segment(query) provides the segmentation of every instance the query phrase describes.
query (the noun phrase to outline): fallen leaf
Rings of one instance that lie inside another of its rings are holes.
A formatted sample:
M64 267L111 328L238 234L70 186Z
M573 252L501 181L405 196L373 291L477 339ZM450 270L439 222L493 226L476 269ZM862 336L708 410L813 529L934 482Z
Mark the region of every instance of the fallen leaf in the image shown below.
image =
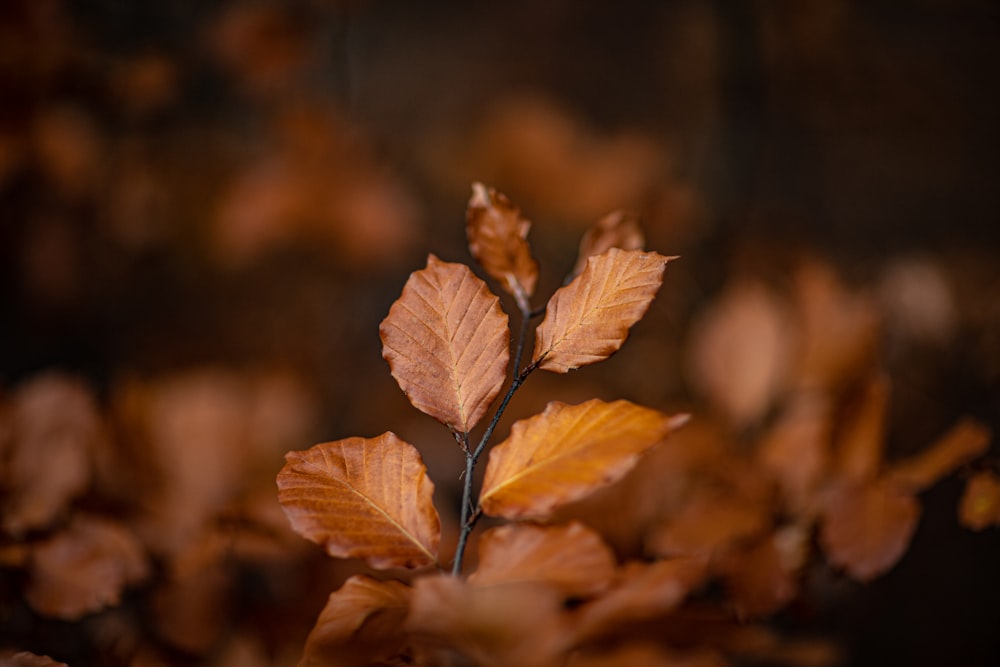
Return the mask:
M569 277L572 278L580 274L586 266L589 257L599 255L613 247L625 250L642 250L646 241L639 223L639 219L636 214L623 211L615 211L606 215L586 231L581 240L577 262Z
M680 557L648 563L633 561L625 565L615 585L604 594L579 608L574 624L579 642L593 641L639 621L654 619L676 609L691 592L703 584L707 575L707 560L695 557Z
M389 364L392 374L414 407L442 422L454 431L468 433L483 416L503 386L509 357L510 337L507 318L490 289L463 264L442 262L431 254L425 269L413 273L380 326L384 357Z
M532 257L527 237L531 224L511 202L502 194L477 182L472 185L473 193L468 204L466 228L470 252L489 275L499 282L507 292L514 296L523 313L530 311L529 298L533 293L538 277L538 264Z
M64 530L37 544L32 555L30 580L24 595L31 607L41 614L66 620L74 620L118 603L125 588L138 583L147 576L149 568L146 555L141 545L132 533L116 522L94 516L77 515Z
M434 564L440 537L440 521L432 500L434 486L416 449L390 432L373 439L355 437L319 444L305 451L294 451L286 454L286 464L277 476L279 499L293 527L299 534L324 547L330 556L360 558L373 568L418 568Z
M478 549L479 561L477 569L469 578L470 583L476 585L489 585L506 582L533 582L555 587L567 598L584 598L594 595L607 586L615 576L616 565L614 555L595 532L578 522L565 525L547 527L523 524L505 525L491 529L481 536Z
M299 667L352 667L356 665L380 664L398 653L404 642L403 624L409 611L411 588L405 584L394 580L380 581L364 575L355 575L348 579L341 588L331 594L307 639Z
M512 519L547 517L554 510L624 476L638 461L641 454L658 443L687 420L686 416L669 417L657 411L622 400L608 403L595 399L575 406L557 402L550 402L542 414L514 423L509 438L491 450L480 497L480 505L486 514Z
M920 506L913 495L883 480L841 483L832 488L826 502L820 533L820 542L827 557L831 563L846 570L849 575L860 581L869 581L891 569L903 555L914 533L920 513Z
M643 317L661 285L665 265L675 257L666 257L657 253L612 248L603 254L588 259L586 269L567 285L557 290L547 305L545 317L537 329L533 360L542 369L561 373L606 359L619 349L628 336L629 328Z
M444 648L456 651L480 667L550 667L559 663L572 637L563 608L562 596L555 589L530 583L504 583L487 586L475 586L447 574L418 578L414 583L410 613L405 628L421 638L434 640ZM443 660L432 664L450 664Z
M887 472L888 476L894 483L917 492L924 490L962 465L985 453L989 447L992 434L987 426L975 420L967 418L959 422L937 441L929 447L912 457L896 464Z
M986 470L973 475L967 482L959 507L959 519L963 526L975 531L980 531L992 526L1000 526L1000 478L993 472Z

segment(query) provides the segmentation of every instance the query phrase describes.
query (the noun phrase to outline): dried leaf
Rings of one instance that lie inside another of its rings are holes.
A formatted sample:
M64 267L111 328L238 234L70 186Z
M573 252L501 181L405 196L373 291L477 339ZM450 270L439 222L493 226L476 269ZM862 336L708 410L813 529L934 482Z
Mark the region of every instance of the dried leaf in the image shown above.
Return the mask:
M48 656L41 656L24 651L10 655L0 654L0 667L68 667L66 663L58 662Z
M568 598L584 598L595 594L606 587L614 577L616 567L614 555L597 534L580 523L574 522L567 525L548 527L512 524L491 529L481 536L478 549L480 561L476 571L469 578L470 583L477 585L490 585L503 582L531 582L553 586Z
M404 642L403 623L408 613L411 593L410 587L396 580L380 581L364 575L355 575L346 581L340 589L331 594L307 640L299 667L329 667L377 664L396 655Z
M757 420L771 405L786 379L794 340L789 316L784 306L767 288L755 283L738 283L729 288L699 316L692 326L689 340L688 373L693 384L727 417L737 426L745 426Z
M959 521L966 527L972 530L980 531L992 526L1000 525L1000 477L990 471L981 471L968 480L961 501L959 511Z
M521 212L502 194L477 182L472 185L473 193L468 204L466 229L471 253L490 276L499 282L517 301L523 311L531 310L528 301L534 290L538 276L538 265L531 255L530 247L526 239L532 223L521 216Z
M622 400L606 403L596 399L574 406L552 401L541 414L518 422L512 426L510 437L491 450L480 497L480 505L485 513L510 519L548 516L554 510L620 478L636 464L641 454L664 439L668 433L687 421L687 416L669 417L657 411Z
M793 599L799 590L798 573L806 558L808 536L806 531L796 526L789 526L776 532L744 551L732 554L723 565L727 586L737 613L743 618L768 616L776 612Z
M736 493L721 493L707 487L689 498L678 512L651 530L647 538L647 547L652 553L662 557L697 556L707 557L724 550L731 545L759 534L768 528L771 518L771 506L755 502Z
M284 466L277 476L279 499L295 531L323 547L332 557L359 557L375 568L417 568L434 564L440 537L440 521L432 501L433 485L417 450L390 432L373 439L355 437L316 445L308 450L288 452Z
M0 484L7 488L1 512L3 530L14 535L47 526L63 512L70 501L85 490L90 481L92 456L103 439L101 419L91 391L76 379L56 374L46 374L35 377L17 390L11 404L11 439L0 462Z
M66 529L36 546L33 554L30 584L26 591L26 598L33 609L41 614L67 620L73 620L119 602L123 589L144 579L149 571L146 554L133 534L115 522L100 518L80 515L74 518Z
M623 211L615 211L604 216L599 221L589 228L582 238L578 253L578 260L569 278L577 276L584 270L589 257L599 255L613 247L625 250L643 250L645 239L636 214Z
M885 481L840 484L832 489L827 501L819 538L827 557L833 564L843 568L854 578L860 581L868 581L886 572L901 558L913 535L920 513L920 505L911 494Z
M887 475L893 482L903 487L917 491L924 490L957 468L981 455L988 449L992 433L986 425L971 419L963 419L936 442L918 454L893 466Z
M835 466L838 476L849 481L864 481L874 479L878 474L882 465L885 436L885 424L889 399L890 385L888 377L883 374L878 374L869 380L862 390L859 402L838 435L834 446L836 459Z
M426 268L412 274L380 327L384 357L390 366L392 374L415 407L459 432L468 432L483 416L502 387L509 358L510 337L507 317L500 308L499 299L463 264L442 262L430 254Z
M575 626L580 641L594 640L638 621L653 619L672 611L680 605L689 593L703 584L707 574L706 560L700 558L681 557L649 563L633 562L626 564L616 585L605 594L580 608Z
M643 317L660 287L665 266L673 257L666 257L657 253L613 248L603 254L589 259L583 272L568 285L557 290L547 305L545 318L537 329L533 360L540 368L561 373L606 359L621 347L628 335L629 328Z
M554 589L529 583L507 583L488 586L474 586L450 575L423 577L415 581L407 629L419 637L433 640L469 658L473 664L485 667L548 667L561 663L558 659L565 651L572 637L564 614L562 597ZM443 661L433 664L449 664Z

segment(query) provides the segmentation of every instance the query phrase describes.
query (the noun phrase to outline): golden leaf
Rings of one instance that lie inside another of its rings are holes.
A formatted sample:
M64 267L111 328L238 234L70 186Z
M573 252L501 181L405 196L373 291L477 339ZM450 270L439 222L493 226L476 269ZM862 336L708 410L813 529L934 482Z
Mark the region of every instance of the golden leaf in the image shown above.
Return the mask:
M567 285L557 290L547 305L545 317L537 329L533 360L542 369L561 373L606 359L621 347L627 337L629 328L642 318L660 287L665 264L673 258L656 253L612 248L606 252L589 259L583 272Z
M308 539L323 546L331 556L360 558L373 568L417 568L434 564L440 536L440 521L432 500L434 486L416 449L390 432L373 439L355 437L316 445L308 450L288 452L284 466L277 476L279 499L294 530Z
M489 585L502 582L540 582L555 587L568 597L581 598L595 594L608 585L615 575L615 556L597 533L577 521L566 525L546 527L522 524L503 525L485 532L479 540L479 568L469 577L470 584Z
M480 505L485 513L510 519L549 516L553 510L621 478L636 464L641 454L664 439L668 433L686 421L686 416L670 417L657 411L622 400L608 403L595 399L576 406L551 401L543 413L513 424L510 437L491 450L480 497Z
M443 262L430 254L426 268L412 274L380 327L384 358L389 363L392 374L415 407L459 432L469 432L483 416L502 387L509 358L510 337L507 317L500 308L499 300L465 264Z
M514 296L522 310L528 310L528 299L533 293L538 277L538 264L532 257L526 238L531 224L504 195L477 182L473 184L473 193L467 208L467 233L470 251L487 273L501 284L507 292Z

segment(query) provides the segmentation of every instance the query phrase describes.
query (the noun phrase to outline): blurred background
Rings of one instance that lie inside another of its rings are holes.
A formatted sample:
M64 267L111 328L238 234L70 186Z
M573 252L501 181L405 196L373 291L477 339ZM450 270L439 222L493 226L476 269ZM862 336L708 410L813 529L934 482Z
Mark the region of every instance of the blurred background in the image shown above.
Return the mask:
M73 665L292 664L327 594L355 565L334 563L288 530L273 494L283 452L336 438L393 431L422 448L448 522L462 462L446 430L408 406L381 357L377 328L411 271L423 267L427 253L468 263L463 214L475 180L503 191L533 223L530 239L542 269L539 306L571 269L583 230L614 209L640 214L649 249L683 258L669 265L662 293L619 356L568 377L534 377L510 409L524 417L553 399L625 398L665 410L688 409L718 421L742 443L767 428L791 388L813 381L839 392L863 368L878 367L892 377L886 459L918 452L963 415L1000 426L1000 123L1000 9L988 0L675 0L668 2L408 2L393 0L253 2L8 0L0 5L0 404L4 508L0 568L0 647L47 654ZM921 495L925 510L909 553L890 574L867 585L836 582L835 591L776 617L777 627L835 638L850 665L1000 665L998 531L970 532L955 516L965 480L960 472ZM118 561L107 588L63 599L44 571L63 571L58 538L74 532L111 535ZM800 319L829 336L809 370L785 358Z

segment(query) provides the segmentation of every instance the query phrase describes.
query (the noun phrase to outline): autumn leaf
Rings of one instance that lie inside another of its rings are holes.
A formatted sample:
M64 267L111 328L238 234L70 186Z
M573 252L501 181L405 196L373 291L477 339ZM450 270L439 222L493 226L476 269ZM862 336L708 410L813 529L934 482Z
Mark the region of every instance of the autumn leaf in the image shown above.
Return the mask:
M126 587L140 582L148 575L149 567L146 555L138 539L120 524L97 516L77 515L67 528L35 546L32 561L31 579L25 597L32 608L41 614L67 620L73 620L119 602Z
M992 526L1000 525L1000 477L991 471L985 470L976 474L969 479L963 493L959 508L959 521L966 527L975 531L980 531Z
M434 564L440 536L440 521L432 501L433 485L417 450L390 432L373 439L355 437L319 444L305 451L294 451L286 454L286 464L277 476L279 499L295 531L325 548L332 557L358 557L374 568L418 568Z
M836 459L835 464L837 475L843 479L858 482L874 479L878 474L882 465L890 387L889 379L883 374L876 374L862 388L858 403L852 413L848 416L834 445Z
M575 626L579 640L584 641L594 640L635 622L652 619L663 615L677 608L691 592L703 584L707 575L707 560L695 557L681 557L656 561L649 563L633 561L626 564L613 588L594 600L580 607L578 611Z
M526 240L531 224L504 195L477 182L472 185L473 193L467 208L467 233L470 252L491 277L497 280L507 292L514 296L522 312L530 311L528 299L533 293L538 277L538 265L531 255L529 244Z
M558 664L572 637L563 608L563 600L556 590L532 583L514 582L477 586L456 577L445 575L420 577L414 583L410 613L405 628L419 639L432 641L460 653L470 659L472 664L484 667L547 667ZM429 664L451 664L443 660Z
M557 290L547 305L545 317L537 329L533 360L542 369L561 373L606 359L621 347L627 337L629 328L642 318L660 287L665 264L673 258L656 253L612 248L603 254L590 258L584 271L569 284Z
M687 421L687 416L669 417L657 411L622 400L608 403L595 399L576 406L551 401L543 413L513 424L509 438L495 447L490 453L480 497L480 505L486 514L512 519L547 517L557 508L621 478L636 464L641 454L664 439L668 433Z
M886 474L896 484L915 491L921 491L927 488L960 466L983 454L988 449L991 436L989 428L983 424L967 417L959 422L937 441L929 447L912 457L895 464Z
M299 667L350 667L363 664L377 664L396 655L404 641L403 624L409 610L411 590L406 584L394 580L380 581L364 575L355 575L348 579L339 590L332 593L307 639Z
M798 574L807 556L808 535L804 529L794 525L780 529L747 549L736 552L725 559L722 567L734 607L741 618L754 617L764 617L775 613L792 600L799 591Z
M502 582L532 582L553 586L569 598L582 598L595 594L608 585L615 575L615 556L597 533L577 521L566 525L549 527L512 524L491 529L481 536L479 544L479 566L468 580L477 585L489 585Z
M582 238L578 253L578 260L569 278L572 278L580 274L584 269L589 258L603 253L613 247L625 250L643 250L645 240L637 215L623 211L615 211L606 215L588 229Z
M902 557L913 535L920 513L920 505L911 494L882 479L870 482L842 483L833 488L827 501L820 532L820 542L830 562L845 569L849 575L860 581L868 581L886 572Z
M507 317L500 308L499 300L469 268L463 264L442 262L430 254L426 268L412 274L380 327L384 358L389 363L392 374L415 407L445 424L455 431L467 433L482 417L502 387L509 357L509 333Z

